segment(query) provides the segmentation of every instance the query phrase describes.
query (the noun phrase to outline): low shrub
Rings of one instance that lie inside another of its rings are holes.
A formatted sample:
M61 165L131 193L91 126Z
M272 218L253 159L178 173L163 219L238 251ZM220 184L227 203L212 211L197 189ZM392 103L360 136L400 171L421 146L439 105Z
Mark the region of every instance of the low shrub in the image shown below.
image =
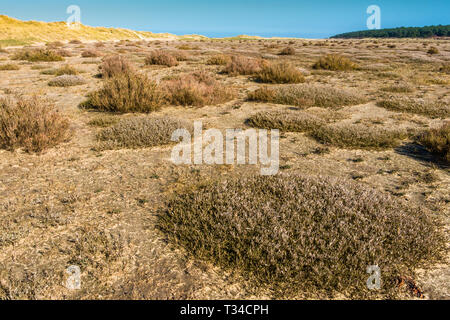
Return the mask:
M440 67L439 71L445 73L450 74L450 63L446 63L444 64Z
M48 85L52 87L68 87L73 86L82 85L86 83L86 81L83 77L74 75L62 75L53 79L48 82Z
M148 65L161 65L169 67L177 66L179 63L177 59L174 56L167 52L161 50L157 50L152 52L151 53L145 60L145 64Z
M306 108L313 106L327 108L339 108L343 106L356 105L364 103L367 101L364 97L356 93L344 90L340 90L330 86L303 84L299 84L295 85L291 85L274 87L264 87L248 94L248 101L268 102L287 105L291 105Z
M388 129L377 127L368 127L367 125L359 124L332 124L324 126L318 127L311 131L309 135L322 143L342 148L357 149L372 149L379 150L391 148L398 146L402 140L407 138L411 135L406 130Z
M172 134L178 129L185 129L193 133L192 125L187 122L167 117L158 117L154 118L148 117L132 117L134 118L125 119L110 127L102 130L97 136L99 143L98 149L105 150L127 148L131 149L142 148L147 148L171 143Z
M409 85L395 84L397 85L393 85L381 88L382 91L396 93L409 93L414 92L414 89Z
M64 58L56 53L56 52L51 50L37 49L25 49L27 50L22 50L15 53L12 58L14 60L24 60L32 62L49 62L64 61Z
M439 50L435 47L430 47L430 49L426 52L431 55L438 54L439 54Z
M80 106L82 108L93 109L108 112L127 113L136 112L149 113L160 109L164 102L164 95L155 82L150 80L145 75L132 73L127 73L107 79L102 89L90 94L87 101L83 102Z
M26 152L41 152L46 149L55 146L68 138L68 132L69 124L68 120L57 111L53 105L46 101L36 97L26 98L21 97L16 100L0 98L0 148L12 151L21 148Z
M209 58L206 63L206 64L211 65L226 65L231 62L231 57L227 55L221 54L220 54Z
M292 65L288 63L283 62L281 63L273 63L263 66L261 70L257 73L256 77L256 81L264 83L283 84L292 84L306 82L303 74Z
M248 119L246 120L246 124L253 127L267 129L278 129L284 132L306 132L317 128L326 124L324 120L316 116L300 111L277 111L273 112L261 112L253 115Z
M243 56L232 56L230 62L226 66L223 72L228 74L232 76L241 75L252 75L257 73L261 71L262 67L268 63L264 60Z
M428 117L437 118L445 118L450 117L450 106L446 103L442 101L438 102L424 100L420 99L402 98L394 98L386 99L377 102L378 106L392 111L403 112L414 114L423 115Z
M0 71L11 71L18 70L21 68L18 65L14 64L2 64L4 65L0 65Z
M417 142L427 148L430 152L435 154L450 163L450 121L438 128L430 129L424 132L417 136L416 141Z
M194 106L201 107L207 105L214 105L226 102L232 100L236 94L234 89L223 85L219 82L210 74L206 72L199 72L191 74L185 75L175 79L165 81L163 84L164 89L166 93L166 98L170 104L185 106Z
M84 50L81 54L82 57L85 58L91 58L98 57L102 56L102 53L99 51L92 49L87 49L89 50Z
M100 72L103 78L109 78L123 74L134 73L135 69L129 61L124 57L120 55L111 56L104 59L102 63L99 67Z
M278 298L289 298L299 296L316 297L320 295L330 297L348 297L369 298L383 294L385 298L395 296L398 275L411 275L414 269L438 260L445 251L445 240L436 223L425 210L367 186L341 179L290 174L282 174L274 176L241 176L237 179L231 178L189 186L183 191L173 195L159 211L157 225L171 244L185 249L190 256L210 263L242 276L258 288L271 290ZM370 291L367 286L367 267L378 264L383 276L382 290L378 292Z
M321 58L313 65L313 69L319 69L335 71L345 71L354 70L359 68L357 64L353 62L349 59L343 56L334 54L330 54L326 56Z
M287 47L285 48L278 54L283 55L294 55L296 54L296 50L292 47Z

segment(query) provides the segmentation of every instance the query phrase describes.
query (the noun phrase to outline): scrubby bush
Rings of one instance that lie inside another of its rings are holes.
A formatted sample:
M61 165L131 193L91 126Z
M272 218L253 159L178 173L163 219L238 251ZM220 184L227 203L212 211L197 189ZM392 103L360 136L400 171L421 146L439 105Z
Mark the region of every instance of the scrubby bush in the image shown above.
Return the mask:
M322 143L342 148L357 149L383 149L392 148L398 146L401 140L408 138L410 135L406 130L396 129L389 129L377 127L370 127L360 124L331 124L325 126L317 127L308 134Z
M395 84L397 85L393 85L381 88L382 91L396 93L410 93L414 91L414 89L409 85L405 84Z
M64 59L63 57L59 55L55 52L50 50L38 49L28 49L26 50L22 50L15 53L12 58L14 60L24 60L32 62L50 62L63 61Z
M137 112L148 113L160 109L164 102L164 97L162 92L154 81L149 80L145 75L132 73L129 73L107 79L103 88L90 94L88 100L80 105L81 108L95 109L101 111L123 113Z
M72 40L68 43L73 44L82 44L82 41L75 39L73 40Z
M69 125L68 120L59 113L48 101L42 100L36 97L30 98L19 98L16 100L0 98L0 148L12 151L22 147L25 152L40 152L46 149L54 146L65 140L68 136L68 131Z
M440 67L439 71L442 72L449 74L450 74L450 63L446 63L444 64Z
M283 49L280 53L280 55L294 55L296 54L296 50L292 47L287 47Z
M232 76L241 75L252 75L258 73L267 62L265 60L259 59L243 56L232 56L231 60L226 66L223 72L228 74Z
M101 52L98 51L93 49L87 49L89 50L84 50L81 54L82 57L85 58L89 58L100 57L102 55Z
M435 223L423 209L366 186L340 179L289 174L274 176L247 176L190 186L168 200L167 206L160 209L157 225L166 235L171 243L184 249L195 258L209 262L228 270L236 272L259 288L273 290L274 295L285 298L294 297L300 294L313 297L319 294L331 297L341 296L365 298L385 293L387 298L395 294L396 278L400 275L408 275L413 269L438 259L445 250L445 240ZM367 287L367 267L375 264L381 268L383 277L382 292L372 292Z
M116 124L111 127L104 129L96 136L99 143L98 149L113 149L128 148L132 149L139 148L147 148L171 143L172 134L178 129L185 129L191 132L193 131L191 124L180 120L167 117L132 117L134 118L125 119Z
M253 127L267 129L278 129L285 132L306 132L317 128L326 124L324 120L316 116L300 111L277 111L273 112L261 112L253 115L248 119L246 120L246 124Z
M327 108L338 108L344 106L361 104L366 102L366 99L362 96L356 93L337 89L329 86L304 84L300 84L296 85L291 85L275 87L264 87L248 94L248 101L253 101L266 102L296 106L304 108L312 107L313 106Z
M450 163L450 122L447 122L442 126L438 128L430 129L420 134L416 139L418 143L424 146L431 152L439 156L445 160Z
M69 50L61 49L60 49L55 51L57 55L59 55L63 57L71 57L73 56L71 52Z
M76 75L79 73L78 70L73 67L69 65L65 65L57 69L51 69L42 71L41 74L48 75L54 75L58 76L65 75Z
M177 66L179 63L177 59L174 56L167 52L161 50L158 50L151 52L149 56L145 59L145 64L148 65L161 65L169 67Z
M438 101L436 102L419 99L401 98L394 98L386 99L382 100L377 103L378 106L392 111L403 112L422 115L435 118L445 118L450 117L450 107L447 103Z
M213 105L227 102L235 97L235 90L220 83L209 73L202 71L191 74L184 75L175 79L165 81L163 85L166 93L166 98L170 104L186 106L196 106L201 107L207 105Z
M227 55L221 54L220 54L209 58L206 63L209 65L226 65L231 62L231 57Z
M82 85L86 83L86 81L83 77L74 75L62 75L53 79L48 82L48 85L54 87L68 87L73 86Z
M435 47L430 47L430 49L426 52L431 55L438 54L439 54L439 50Z
M0 65L0 71L11 71L18 70L21 68L18 65L14 64L2 64L4 65Z
M258 72L256 76L256 80L263 83L286 84L290 83L292 84L306 82L303 74L292 65L288 63L283 62L281 63L272 63L262 67L262 69Z
M347 58L343 56L334 54L330 54L326 56L321 58L313 65L313 69L319 69L335 71L343 71L354 70L358 68L358 65Z
M133 73L135 70L131 63L124 57L120 55L111 56L104 59L102 63L99 67L100 72L103 78L109 78L120 75L129 73Z

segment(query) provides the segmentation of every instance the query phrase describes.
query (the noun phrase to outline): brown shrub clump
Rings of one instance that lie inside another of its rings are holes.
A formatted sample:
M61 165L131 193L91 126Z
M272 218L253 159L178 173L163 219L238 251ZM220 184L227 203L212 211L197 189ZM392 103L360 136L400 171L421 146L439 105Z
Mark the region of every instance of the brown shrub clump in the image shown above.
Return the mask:
M306 132L317 128L326 124L326 121L316 116L305 112L297 111L277 111L273 112L262 112L252 115L246 122L247 125L258 128L269 129L278 129L284 132Z
M25 152L39 152L52 147L67 139L69 124L68 120L55 110L53 105L36 97L30 98L18 98L17 100L7 99L0 99L0 148L12 151L22 147Z
M213 105L223 103L232 100L236 94L234 89L223 85L219 82L209 73L202 71L196 73L185 75L175 79L165 81L163 85L166 92L166 98L170 104L185 106L196 106L201 107L207 105Z
M296 54L296 50L292 47L287 47L283 49L279 54L280 55L294 55Z
M177 66L179 63L177 59L171 54L162 50L154 50L145 60L145 64L148 65L161 65L169 67Z
M265 60L259 59L243 56L232 56L231 60L226 66L223 72L228 74L232 76L241 75L252 75L258 73L267 62Z
M194 257L238 273L258 287L273 290L278 297L290 297L305 294L309 296L324 295L332 297L342 294L351 297L371 297L382 294L390 295L395 292L396 278L399 274L409 274L413 269L440 258L445 249L445 240L432 218L423 209L396 199L385 193L342 179L285 174L274 176L246 176L191 186L168 200L167 206L161 209L158 216L158 226L167 236L171 243L183 248ZM381 269L383 277L382 292L374 292L367 288L367 267L377 264Z
M87 49L89 50L84 50L81 54L82 57L85 58L89 58L100 57L102 55L101 52L98 51L93 49Z
M359 149L372 149L379 150L391 148L398 146L401 140L408 138L411 135L405 130L388 129L377 127L368 127L367 125L357 124L346 125L338 124L329 125L317 127L308 134L322 143L342 148Z
M440 67L439 71L442 72L449 74L450 74L450 63L446 63L444 64Z
M281 63L272 63L268 65L262 67L262 69L257 73L256 77L256 81L264 83L283 84L292 84L306 82L303 74L292 65L288 63L283 62Z
M88 100L80 105L81 108L95 109L101 111L123 113L137 112L148 113L160 109L164 102L164 97L162 91L158 88L157 84L149 79L145 75L132 73L127 73L107 79L103 88L98 91L91 93Z
M313 65L313 69L319 69L335 71L346 71L358 69L358 65L347 58L343 56L334 54L330 54L326 56L321 58Z
M400 98L392 97L394 98L382 100L376 103L378 106L392 111L403 112L422 115L434 118L445 118L450 117L450 106L446 103L442 101L430 101L419 99L404 98Z
M179 129L185 129L193 133L192 125L187 122L167 117L132 117L134 118L125 119L114 125L101 131L97 136L97 140L100 142L98 148L104 150L127 148L133 149L138 148L147 148L171 143L172 134Z
M431 55L438 54L439 54L439 50L435 47L430 47L430 49L426 52Z
M103 78L109 78L120 75L130 73L134 73L135 70L131 63L124 57L120 55L111 56L104 59L102 63L99 67L100 72Z
M231 61L231 57L227 55L221 54L220 54L209 58L206 63L206 64L211 65L226 65L230 63Z
M344 106L361 104L367 101L364 97L356 93L337 89L333 87L321 85L300 84L296 85L292 85L275 87L264 87L248 94L248 100L251 101L267 102L287 105L291 105L306 108L313 106L327 108L338 108Z
M62 56L58 55L55 51L40 49L34 49L30 50L22 50L15 53L12 58L14 60L24 60L32 62L50 62L63 61L64 59Z
M447 122L442 126L438 128L428 130L420 134L416 139L418 143L426 147L430 152L435 154L439 156L445 160L450 163L450 122Z

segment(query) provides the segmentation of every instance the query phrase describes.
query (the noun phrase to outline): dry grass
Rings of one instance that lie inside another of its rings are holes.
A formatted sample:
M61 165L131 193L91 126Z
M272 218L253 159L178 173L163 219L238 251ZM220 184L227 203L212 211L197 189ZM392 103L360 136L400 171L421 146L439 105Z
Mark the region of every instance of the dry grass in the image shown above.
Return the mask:
M313 69L319 69L335 71L346 71L358 69L359 67L358 65L349 59L343 56L334 54L330 54L321 58L313 65Z
M42 71L41 74L48 75L54 75L58 76L67 75L78 75L79 73L79 71L75 68L74 67L67 64L57 69L51 69Z
M407 84L397 84L393 85L381 88L382 91L396 93L410 93L414 92L414 88L411 86Z
M82 85L86 83L86 81L83 77L75 75L69 75L65 74L57 77L53 79L48 82L48 85L52 87L68 87L73 86Z
M11 99L0 99L0 148L12 151L21 148L26 152L41 152L46 149L54 146L67 139L69 124L68 120L55 110L54 106L48 102L35 97L31 98L19 98L15 101Z
M438 54L440 53L438 49L435 47L430 47L430 49L426 52L431 55Z
M18 65L9 63L10 64L6 64L0 65L0 71L9 71L20 70L20 67Z
M64 58L56 53L55 51L43 49L33 49L31 50L21 50L15 53L12 58L14 60L24 60L32 62L49 62L64 61Z
M427 148L431 152L437 155L445 160L450 163L450 123L448 122L439 128L431 129L419 135L416 139L416 141Z
M440 67L439 71L445 73L450 74L450 63L446 63L444 64Z
M163 145L171 143L172 134L179 129L186 129L192 133L193 129L191 124L177 119L166 117L132 117L134 118L125 119L114 125L101 131L97 136L99 143L98 149L105 150L129 148L127 149L146 148Z
M260 72L263 66L267 65L267 62L265 60L259 59L243 56L232 56L230 62L226 66L223 72L228 74L232 76L243 75L252 75Z
M355 149L370 149L379 150L391 148L398 146L402 140L407 138L411 135L406 130L388 129L380 127L368 127L367 125L359 124L331 124L325 126L317 127L308 134L322 143L342 148Z
M103 78L110 78L112 77L135 72L135 69L131 63L124 57L120 55L114 55L116 56L111 56L104 59L102 63L99 67L100 72Z
M91 93L88 100L80 105L81 108L93 109L101 111L123 113L137 112L148 113L160 109L164 102L164 96L157 84L149 79L144 75L140 74L128 73L108 79L105 83L103 88L98 91Z
M272 63L268 65L262 67L261 71L258 72L256 76L256 81L264 83L281 84L291 84L302 83L306 81L302 73L298 70L292 64L284 62L279 63Z
M169 67L173 67L178 65L179 63L177 59L171 54L167 52L161 50L157 50L152 52L151 52L149 56L145 59L145 64L148 65L161 65Z
M297 106L304 108L312 107L313 106L327 108L338 108L344 106L361 104L367 101L366 99L358 94L349 91L339 90L329 86L304 84L296 85L281 86L273 88L265 87L259 89L253 92L249 93L248 98L249 101L269 102L273 103Z
M256 287L272 290L281 297L295 296L300 293L312 296L320 294L330 297L340 294L357 297L372 297L377 294L367 290L367 266L379 265L383 275L382 294L395 295L396 277L410 272L414 268L436 259L445 247L445 243L434 222L421 208L393 199L389 195L362 185L357 185L344 180L283 174L271 177L255 176L243 177L193 186L170 199L166 208L161 209L158 225L172 244L183 248L194 257L238 273L251 281Z
M420 99L402 98L397 98L393 97L389 99L382 100L377 103L378 106L392 111L403 112L422 115L434 118L446 118L450 116L450 106L441 100L437 102Z
M201 107L207 105L214 105L226 102L231 100L237 95L233 88L225 86L216 80L213 75L203 71L185 75L175 79L165 81L163 84L164 89L166 93L166 97L169 103L174 105L189 106L194 106Z
M326 124L326 121L316 116L305 112L297 111L277 111L273 112L262 112L252 115L245 123L253 127L267 129L278 129L284 132L304 132L313 130Z

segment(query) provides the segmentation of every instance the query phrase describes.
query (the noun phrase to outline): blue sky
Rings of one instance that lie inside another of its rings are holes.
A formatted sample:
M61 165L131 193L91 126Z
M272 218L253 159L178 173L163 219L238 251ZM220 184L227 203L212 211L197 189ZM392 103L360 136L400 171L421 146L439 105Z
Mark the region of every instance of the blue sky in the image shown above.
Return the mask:
M195 33L210 36L229 36L243 34L267 36L290 36L316 38L326 37L339 33L366 29L367 14L366 10L369 5L377 5L381 8L382 20L382 28L405 26L420 26L438 24L450 24L450 0L284 0L229 0L225 1L209 0L157 0L124 0L0 0L0 13L24 20L55 21L65 21L68 16L65 9L70 5L78 5L81 9L83 24L94 26L121 27L144 31L161 32L169 32L177 34L186 34Z

